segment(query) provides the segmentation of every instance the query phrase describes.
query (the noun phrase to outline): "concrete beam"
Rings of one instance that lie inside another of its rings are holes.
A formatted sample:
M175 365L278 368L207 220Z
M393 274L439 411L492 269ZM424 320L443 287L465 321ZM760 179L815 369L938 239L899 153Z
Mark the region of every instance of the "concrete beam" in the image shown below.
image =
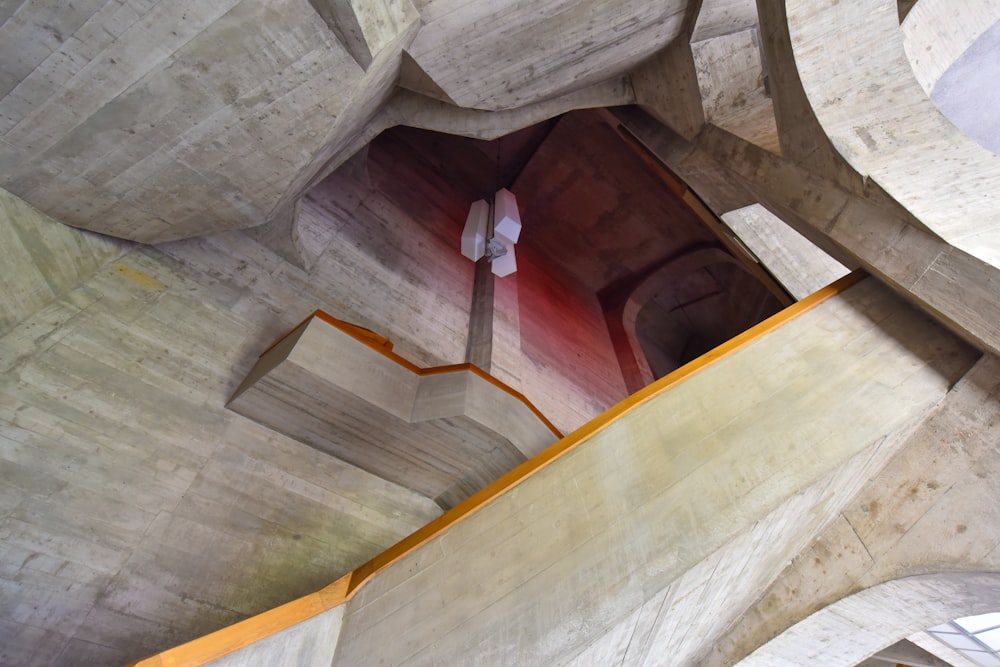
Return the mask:
M310 4L324 20L344 47L361 66L366 69L371 65L374 56L393 43L398 36L407 30L412 23L419 20L417 12L410 0L371 0L361 3L348 0L309 0Z
M489 112L458 107L406 90L397 90L383 109L376 121L380 127L386 128L395 125L402 125L485 140L492 140L576 109L611 107L631 104L636 101L630 78L621 76L598 82L583 89L513 109Z
M788 291L794 298L801 299L847 274L849 270L842 264L828 255L772 213L758 204L722 214L723 221Z
M680 36L688 4L685 0L624 0L611 5L578 0L566 2L527 3L522 0L503 0L488 3L453 0L436 0L422 4L421 17L425 25L407 53L450 99L462 107L492 111L513 109L580 89L623 74Z
M336 659L344 664L380 660L390 663L427 660L507 663L523 662L609 664L622 661L622 653L666 655L646 629L651 621L669 635L671 626L655 619L685 598L672 584L700 562L819 480L831 494L851 488L826 483L829 472L890 437L889 452L971 362L969 350L943 343L950 335L911 325L922 319L873 280L804 315L748 348L630 412L622 422L595 433L569 455L380 572L349 601ZM852 401L852 407L827 405L788 427L796 406L818 396ZM810 501L788 509L820 521L835 501L809 492ZM732 566L737 580L752 578L738 566L757 567L742 548ZM753 393L721 369L750 374L762 389ZM839 391L828 385L842 378L855 390ZM764 522L769 529L796 524L786 513L784 522ZM719 608L705 606L697 594L689 598L709 615ZM709 558L703 571L710 580L718 562ZM762 548L775 545L765 534L756 534ZM873 328L869 314L889 316ZM815 381L825 389L805 389L801 383ZM638 638L633 642L614 642L620 636ZM824 323L813 329L810 314ZM859 380L859 374L872 374L872 382ZM864 418L841 419L845 411ZM782 454L764 454L775 446ZM758 362L768 370L752 371Z

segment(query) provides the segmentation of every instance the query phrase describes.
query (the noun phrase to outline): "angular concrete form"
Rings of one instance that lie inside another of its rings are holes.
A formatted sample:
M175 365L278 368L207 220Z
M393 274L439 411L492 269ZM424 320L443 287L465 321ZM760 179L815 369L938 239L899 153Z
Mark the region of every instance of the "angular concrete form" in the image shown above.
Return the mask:
M821 664L847 667L902 640L921 625L985 609L1000 569L1000 455L1000 159L950 123L929 97L957 89L982 37L996 38L1000 2L979 0L0 0L0 666L119 665L220 630L231 648L265 636L258 623L310 619L226 657L228 664L316 663L659 664L706 667ZM668 391L643 387L686 355L704 352L735 328L790 301L772 275L804 295L829 276L778 233L761 233L751 258L717 220L789 226L847 269L865 269L871 278ZM524 226L513 276L484 282L456 247L468 205L504 186L516 193ZM317 308L387 336L415 369L386 365L386 354L310 323L270 356L271 367L233 401L314 447L224 408L265 347ZM525 480L515 488L487 482L541 447L543 428L507 431L522 404L473 371L417 372L471 361L525 396L569 437L504 476ZM336 365L321 352L330 346L348 354Z
M950 388L979 355L943 329L917 326L926 319L870 279L835 296L824 295L767 325L712 358L682 370L613 410L606 421L575 434L530 463L517 486L483 492L400 545L331 587L347 602L310 613L343 618L333 664L430 664L468 661L483 664L656 664L666 654L686 665L705 657L705 637L716 638L741 620L740 610L753 603L760 584L774 579L800 547L802 537L836 529L839 515L872 473L919 435L935 402L952 399ZM238 630L202 640L205 651L215 650L239 635ZM163 662L198 655L197 642L162 656ZM292 625L273 640L295 644L299 631ZM845 391L840 384L854 386L860 375L873 378L863 391ZM726 613L707 600L727 599ZM995 525L980 529L996 537Z
M432 499L446 510L553 443L561 435L519 394L471 365L421 369L391 352L391 342L371 333L317 312L264 353L227 404L230 409L272 429Z

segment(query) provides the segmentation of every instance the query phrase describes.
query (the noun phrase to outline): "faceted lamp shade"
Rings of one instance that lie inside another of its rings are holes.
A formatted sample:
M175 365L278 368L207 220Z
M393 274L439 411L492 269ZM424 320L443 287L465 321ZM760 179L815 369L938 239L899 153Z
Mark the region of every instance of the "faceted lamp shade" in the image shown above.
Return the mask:
M505 188L496 192L495 199L494 222L494 236L500 238L505 245L511 246L517 242L521 231L521 222L514 194Z
M504 277L517 271L514 244L505 243L506 253L502 255L493 258L491 262L491 272L498 277Z
M485 255L489 205L485 200L479 200L472 203L461 237L461 252L463 256L475 262Z

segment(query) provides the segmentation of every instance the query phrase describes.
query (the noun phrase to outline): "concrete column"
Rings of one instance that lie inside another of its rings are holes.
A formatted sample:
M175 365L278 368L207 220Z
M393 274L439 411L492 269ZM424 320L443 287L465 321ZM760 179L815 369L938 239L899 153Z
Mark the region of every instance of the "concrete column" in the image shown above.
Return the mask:
M473 287L472 305L470 309L469 330L466 355L466 362L477 366L486 372L490 372L492 354L495 278L490 269L490 263L486 258L482 258L476 264Z
M476 264L466 357L466 361L480 368L517 390L521 390L521 347L518 290L516 273L501 279L493 275L489 261L483 258Z

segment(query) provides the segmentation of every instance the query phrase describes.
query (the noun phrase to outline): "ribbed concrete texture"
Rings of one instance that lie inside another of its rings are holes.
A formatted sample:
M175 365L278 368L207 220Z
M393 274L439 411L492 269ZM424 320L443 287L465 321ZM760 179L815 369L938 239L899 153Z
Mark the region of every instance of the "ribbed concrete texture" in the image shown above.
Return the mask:
M305 621L290 628L209 663L214 667L261 667L267 665L294 665L298 667L329 667L334 657L337 640L341 627L343 608L342 607Z
M13 289L2 293L7 314L7 299L40 283L38 270L48 272L47 292L40 293L0 340L0 517L1 665L121 664L308 593L353 568L440 513L432 501L266 429L223 408L226 401L263 347L323 300L315 291L330 270L321 268L310 278L244 237L132 250L45 219L4 193L4 211L14 215L0 222L6 240L4 277ZM10 234L27 226L33 235ZM284 270L296 276L279 283Z
M311 317L263 355L226 406L263 425L431 499L446 510L555 442L559 436L528 403L471 367L425 374L404 359L390 356L370 346L320 315Z
M793 301L818 286L833 274L777 231L783 223L849 270L864 268L870 280L649 405L376 578L346 609L338 659L343 663L621 664L731 665L756 652L805 665L863 658L907 636L892 623L875 624L870 642L823 653L822 631L806 631L799 655L780 636L850 596L915 575L997 570L996 365L1000 342L1000 158L952 125L929 97L954 97L964 113L993 111L952 92L974 84L1000 15L996 0L489 0L0 0L0 665L121 664L314 591L441 514L433 500L224 409L266 346L318 309L386 337L400 354L422 368L483 359L495 376L521 392L562 432L572 432L660 376ZM470 203L504 187L516 193L523 223L516 272L474 297L475 266L458 255L458 237ZM328 662L333 648L290 633L232 660ZM768 224L746 254L720 217ZM310 637L338 632L333 617L309 623ZM360 413L344 399L345 433ZM366 428L352 444L380 442Z
M711 665L728 665L787 626L793 626L751 654L748 665L769 665L820 657L831 664L848 665L884 644L954 618L995 611L1000 581L1000 538L997 534L1000 516L996 501L997 457L996 429L1000 421L1000 359L986 355L951 391L858 496L842 509L840 517L810 542L782 571L780 576L742 616L716 648ZM841 623L848 638L836 648L795 639L819 634L816 629ZM844 611L856 606L861 611L866 605L899 607L899 611L883 617ZM938 578L917 576L929 573L951 573ZM977 573L992 573L977 579Z

